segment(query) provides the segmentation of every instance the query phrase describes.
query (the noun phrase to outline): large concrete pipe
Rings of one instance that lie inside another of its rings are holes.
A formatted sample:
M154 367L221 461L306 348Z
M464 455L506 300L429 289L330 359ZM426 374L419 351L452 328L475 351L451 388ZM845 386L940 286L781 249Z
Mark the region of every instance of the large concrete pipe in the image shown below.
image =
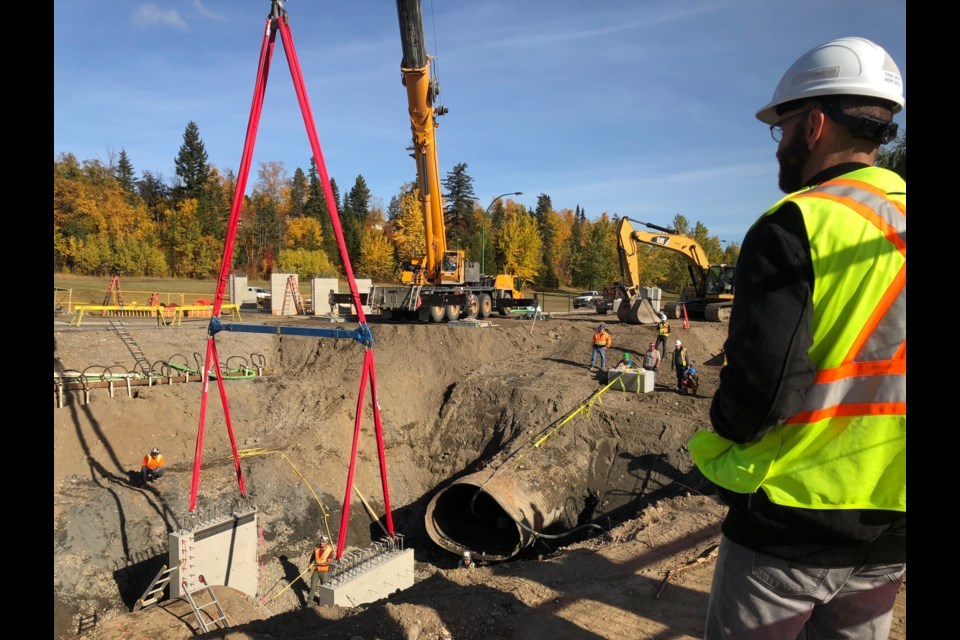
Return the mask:
M564 501L549 486L536 488L528 486L516 474L488 469L458 479L435 495L427 506L425 520L426 532L437 545L458 554L463 550L471 550L476 557L487 560L505 560L514 556L536 539L532 532L539 532L558 521Z

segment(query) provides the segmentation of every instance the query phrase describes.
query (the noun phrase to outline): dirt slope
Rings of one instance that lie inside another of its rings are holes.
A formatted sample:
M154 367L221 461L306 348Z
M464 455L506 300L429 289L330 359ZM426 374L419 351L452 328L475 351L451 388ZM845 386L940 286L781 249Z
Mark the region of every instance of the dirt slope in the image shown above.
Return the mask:
M600 316L581 313L536 322L496 319L496 326L480 329L434 325L373 324L377 380L395 528L416 552L417 584L387 600L355 608L303 607L302 583L283 589L304 564L317 529L337 530L356 407L363 350L353 341L224 332L215 338L220 361L261 360L279 375L225 383L238 447L279 452L242 459L248 497L240 499L217 387L211 384L205 429L199 510L215 511L243 501L257 506L267 541L262 563L262 603L224 586L216 589L234 628L208 637L291 640L303 638L532 638L696 638L700 636L723 509L692 465L684 444L696 429L706 427L710 397L716 387L724 324L698 322L677 331L702 373L699 397L677 395L667 366L660 375L666 386L649 395L608 390L551 436L543 452L529 446L604 386L587 368L590 336ZM64 408L54 407L54 472L55 638L73 638L82 624L88 639L193 638L196 624L184 601L174 601L134 614L127 613L166 558L167 533L189 520L188 501L200 411L200 383L138 387L132 399L121 389L68 394ZM531 468L547 475L573 469L572 518L590 517L605 530L592 537L541 538L517 560L466 571L455 569L457 557L432 543L422 521L428 499L449 480L482 467L512 451L528 451ZM86 322L79 330L55 324L54 370L132 369L131 352L107 325ZM127 320L128 329L148 359L191 362L207 348L206 324L164 329ZM380 514L384 510L367 392L355 484ZM606 318L614 338L608 366L626 349L640 354L653 336L653 327L621 325ZM169 471L161 481L141 488L135 479L143 453L156 444L167 457ZM346 545L366 546L379 531L354 500ZM891 636L905 638L905 586ZM308 480L328 512L328 522L292 466ZM318 319L289 320L324 327ZM665 587L664 573L680 569ZM272 322L267 315L247 322Z

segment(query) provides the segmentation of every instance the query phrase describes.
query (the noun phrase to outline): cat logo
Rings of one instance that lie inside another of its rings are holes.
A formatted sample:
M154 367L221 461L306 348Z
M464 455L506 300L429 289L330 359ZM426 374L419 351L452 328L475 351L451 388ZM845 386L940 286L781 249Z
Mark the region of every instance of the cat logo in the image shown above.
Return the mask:
M669 241L669 236L655 236L651 238L651 242L662 246L666 246Z

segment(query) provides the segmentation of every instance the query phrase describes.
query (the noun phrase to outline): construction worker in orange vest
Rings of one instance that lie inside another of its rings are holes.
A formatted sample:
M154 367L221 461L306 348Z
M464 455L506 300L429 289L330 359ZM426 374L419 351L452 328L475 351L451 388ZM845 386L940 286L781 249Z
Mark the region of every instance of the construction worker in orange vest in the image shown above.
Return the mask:
M599 324L597 331L593 336L592 345L592 354L590 364L590 370L596 370L595 363L599 355L601 369L606 369L605 358L606 349L610 347L612 343L612 337L606 330L604 324Z
M321 534L318 545L313 551L311 563L313 570L311 578L311 587L307 601L307 605L313 603L316 595L318 584L323 585L328 584L330 577L330 565L333 548L329 543L329 538L325 535Z
M150 481L160 478L164 473L164 458L158 447L154 447L149 453L144 456L142 463L141 471L142 485L146 485Z

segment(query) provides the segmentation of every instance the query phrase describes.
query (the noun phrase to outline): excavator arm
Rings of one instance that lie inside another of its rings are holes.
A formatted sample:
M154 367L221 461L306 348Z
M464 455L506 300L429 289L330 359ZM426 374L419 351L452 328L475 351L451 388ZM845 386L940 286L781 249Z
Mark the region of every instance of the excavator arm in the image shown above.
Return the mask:
M624 217L619 220L617 228L618 250L624 284L630 294L635 294L640 286L637 242L670 250L678 253L685 258L697 298L706 295L707 275L711 267L704 250L696 241L687 236L679 234L675 231L649 223L641 222ZM635 222L655 230L655 232L636 230L630 223Z
M617 311L621 319L631 323L641 322L640 287L640 270L638 244L644 244L677 252L685 258L692 285L692 291L686 291L684 298L705 305L704 310L709 319L719 320L727 316L730 302L733 298L733 287L735 267L730 265L711 265L704 250L694 239L664 227L623 217L617 223L617 244L623 289L621 294L625 299ZM636 230L631 222L645 226L653 231Z

